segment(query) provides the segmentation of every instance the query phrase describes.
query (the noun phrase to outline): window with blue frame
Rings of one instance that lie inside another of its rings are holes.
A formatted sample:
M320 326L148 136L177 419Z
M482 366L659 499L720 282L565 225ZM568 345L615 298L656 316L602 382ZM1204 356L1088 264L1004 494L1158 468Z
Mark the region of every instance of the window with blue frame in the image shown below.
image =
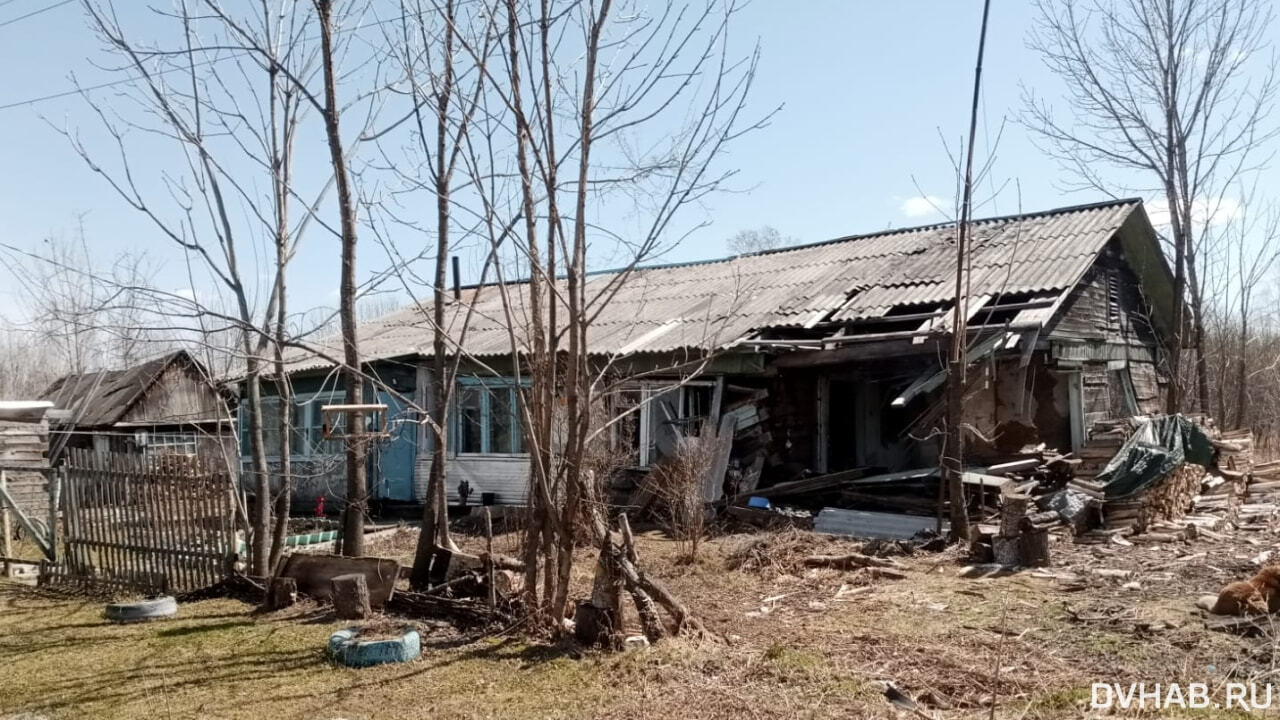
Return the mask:
M460 378L458 383L454 400L453 426L451 434L451 446L456 454L521 454L526 453L516 385L511 378Z
M345 450L342 438L324 439L322 405L342 403L342 394L337 392L328 392L295 397L292 403L290 445L291 457L300 458L339 455ZM280 397L262 397L263 434L267 457L277 457L279 452L279 419ZM248 417L246 406L242 403L239 414L241 453L246 456L250 454L248 438Z

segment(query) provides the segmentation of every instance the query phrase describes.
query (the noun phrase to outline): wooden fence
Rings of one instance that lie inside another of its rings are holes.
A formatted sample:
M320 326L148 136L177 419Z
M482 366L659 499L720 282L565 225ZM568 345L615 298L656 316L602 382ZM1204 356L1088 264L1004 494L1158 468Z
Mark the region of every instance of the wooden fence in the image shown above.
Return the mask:
M46 566L41 579L51 584L75 586L88 591L164 593L189 591L206 587L226 577L232 569L236 548L233 484L227 471L197 457L174 455L151 457L128 454L99 454L79 449L68 452L62 499L64 552L61 565Z

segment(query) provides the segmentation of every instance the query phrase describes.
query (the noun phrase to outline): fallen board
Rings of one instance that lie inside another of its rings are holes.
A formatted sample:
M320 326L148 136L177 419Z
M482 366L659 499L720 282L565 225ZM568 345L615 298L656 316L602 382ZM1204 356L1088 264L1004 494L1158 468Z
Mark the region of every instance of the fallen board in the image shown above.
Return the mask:
M921 531L933 531L936 527L936 519L928 516L912 515L832 508L828 507L821 510L815 521L814 532L870 539L883 539L904 540L912 538Z
M381 609L391 599L399 572L399 562L390 559L362 557L357 558L329 555L316 555L296 553L288 556L283 562L278 576L295 579L298 592L318 600L327 602L331 601L333 577L349 574L359 574L365 577L369 595L370 606L374 609Z
M857 479L862 477L866 471L865 467L852 469L799 480L778 483L769 487L738 494L739 498L749 495L754 497L773 498L828 490L846 484L857 484Z

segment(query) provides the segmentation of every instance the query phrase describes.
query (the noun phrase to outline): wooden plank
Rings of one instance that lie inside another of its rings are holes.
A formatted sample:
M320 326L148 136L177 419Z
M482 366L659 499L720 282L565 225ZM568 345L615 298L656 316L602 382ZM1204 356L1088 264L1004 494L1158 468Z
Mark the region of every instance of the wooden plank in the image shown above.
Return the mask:
M4 574L8 577L11 567L8 558L13 556L12 545L12 530L10 514L7 503L0 499L0 531L3 535L3 541L0 550L4 555L3 568ZM0 468L0 487L7 495L7 473Z
M728 413L720 422L714 445L714 454L710 465L702 481L702 498L704 502L714 502L720 499L731 453L736 423L736 416Z
M294 553L288 556L283 563L279 576L295 578L299 592L323 601L328 601L332 591L332 579L336 576L353 573L364 575L369 588L371 605L376 609L383 607L392 595L399 572L399 564L395 560L379 558L358 558Z
M816 477L779 483L769 487L755 490L749 493L752 496L769 498L800 494L836 488L846 483L858 484L866 472L866 468L855 468L850 470L842 471Z
M187 511L185 493L185 478L175 472L169 491L165 494L167 520L174 534L170 546L175 552L194 547L190 541L190 522L187 518ZM172 558L171 571L171 581L175 586L190 590L196 583L191 575L192 570L189 566L189 559L182 555L176 555Z

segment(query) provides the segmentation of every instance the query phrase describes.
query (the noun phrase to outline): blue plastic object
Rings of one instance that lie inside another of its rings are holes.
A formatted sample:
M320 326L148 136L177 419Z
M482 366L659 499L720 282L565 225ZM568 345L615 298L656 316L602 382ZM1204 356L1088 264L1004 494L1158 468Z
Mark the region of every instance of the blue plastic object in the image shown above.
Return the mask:
M772 507L769 499L767 498L753 496L748 499L747 505L752 508L769 509Z
M369 667L382 664L406 662L418 658L421 653L421 642L419 633L415 630L409 629L397 638L362 641L358 639L359 628L353 627L334 632L329 638L328 653L339 663L352 667Z

